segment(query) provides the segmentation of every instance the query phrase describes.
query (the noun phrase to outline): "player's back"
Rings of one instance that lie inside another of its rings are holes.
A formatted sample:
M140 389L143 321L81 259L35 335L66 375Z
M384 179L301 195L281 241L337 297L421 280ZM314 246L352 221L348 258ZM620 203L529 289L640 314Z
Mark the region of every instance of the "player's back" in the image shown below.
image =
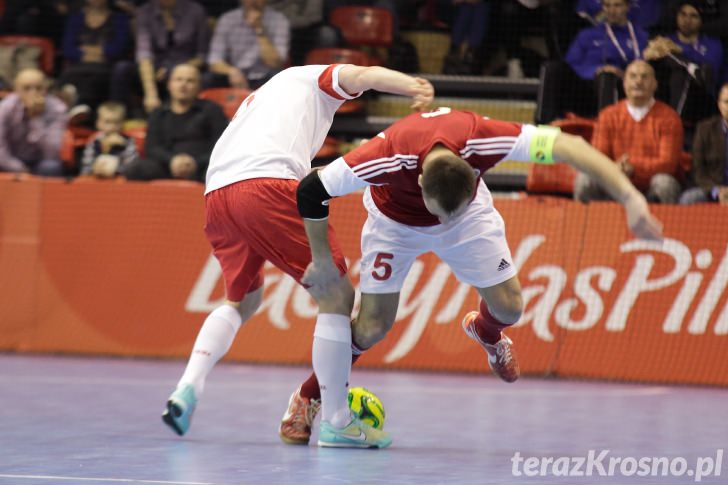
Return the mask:
M338 87L338 71L342 66L313 65L289 68L276 75L242 103L233 119L217 142L212 153L206 179L206 193L242 180L257 178L274 178L299 180L309 173L311 167L310 162L322 145L330 127L336 110L345 99L332 96Z

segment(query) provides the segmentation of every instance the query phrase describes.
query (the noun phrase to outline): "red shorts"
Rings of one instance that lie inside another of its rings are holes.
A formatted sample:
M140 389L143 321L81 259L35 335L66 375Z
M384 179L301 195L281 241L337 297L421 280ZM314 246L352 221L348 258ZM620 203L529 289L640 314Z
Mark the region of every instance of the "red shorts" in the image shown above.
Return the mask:
M222 268L226 289L227 300L240 302L246 294L260 288L263 283L262 269L266 259L299 282L306 268L311 261L311 253L303 222L298 212L296 202L296 191L299 181L267 178L244 180L208 193L205 198L206 210L205 233ZM346 265L343 253L336 241L333 229L329 226L329 237L334 261L343 276L346 272Z

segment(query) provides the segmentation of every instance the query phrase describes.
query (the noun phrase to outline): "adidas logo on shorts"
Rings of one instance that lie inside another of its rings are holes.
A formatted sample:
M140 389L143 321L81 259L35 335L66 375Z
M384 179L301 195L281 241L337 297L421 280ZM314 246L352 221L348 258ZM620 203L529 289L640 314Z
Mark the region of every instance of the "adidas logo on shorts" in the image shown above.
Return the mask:
M502 271L510 267L511 265L505 259L501 259L500 263L497 269L498 271Z

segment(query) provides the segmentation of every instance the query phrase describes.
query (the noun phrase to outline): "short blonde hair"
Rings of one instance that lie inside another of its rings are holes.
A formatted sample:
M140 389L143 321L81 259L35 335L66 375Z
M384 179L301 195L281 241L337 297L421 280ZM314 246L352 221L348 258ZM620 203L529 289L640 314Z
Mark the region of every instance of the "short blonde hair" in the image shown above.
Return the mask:
M97 109L97 115L98 117L101 113L103 111L109 114L117 116L123 121L126 115L126 110L125 106L121 103L114 101L108 101L99 105Z

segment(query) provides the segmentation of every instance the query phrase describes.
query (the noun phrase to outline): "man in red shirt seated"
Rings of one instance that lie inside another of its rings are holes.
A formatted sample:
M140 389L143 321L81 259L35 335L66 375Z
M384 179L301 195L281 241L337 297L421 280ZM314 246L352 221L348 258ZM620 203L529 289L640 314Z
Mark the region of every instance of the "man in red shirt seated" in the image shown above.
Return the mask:
M681 190L677 177L684 136L683 127L678 113L668 105L653 98L658 85L653 68L644 60L636 60L627 67L623 84L627 98L600 111L592 142L593 146L616 162L622 171L650 202L676 203ZM575 180L574 199L584 202L609 199L609 194L600 188L596 181L581 172Z

